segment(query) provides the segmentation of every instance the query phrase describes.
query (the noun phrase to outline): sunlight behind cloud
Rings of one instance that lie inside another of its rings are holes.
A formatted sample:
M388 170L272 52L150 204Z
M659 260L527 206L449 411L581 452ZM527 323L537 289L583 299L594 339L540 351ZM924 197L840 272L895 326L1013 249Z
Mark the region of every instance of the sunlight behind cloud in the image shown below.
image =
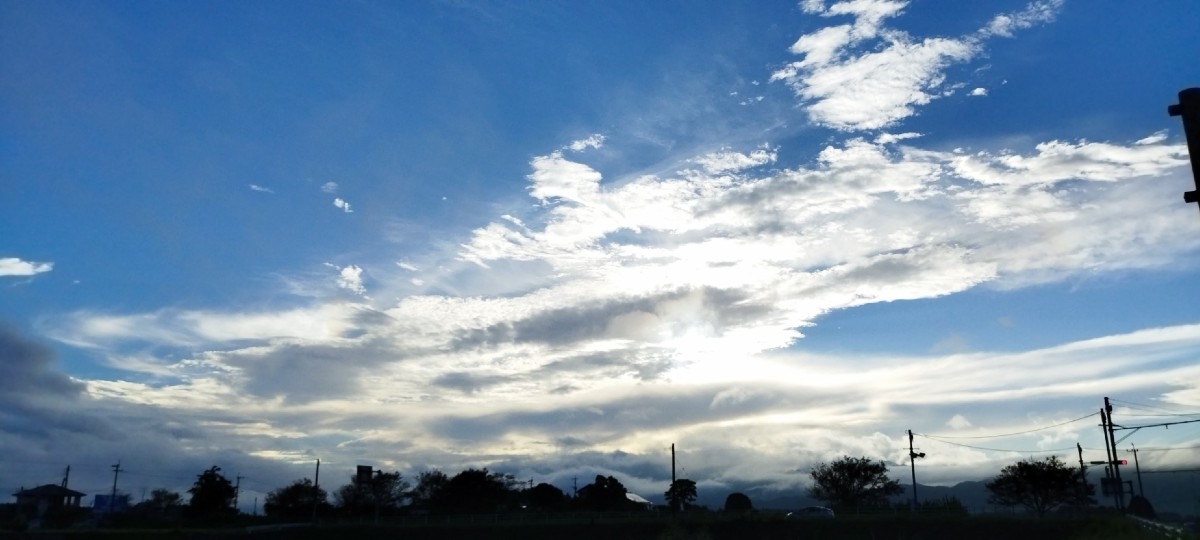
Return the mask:
M651 14L674 15L651 3L635 14L581 5L537 15L503 4L468 11L441 3L404 3L368 10L380 30L327 41L339 31L306 33L295 62L327 58L346 73L317 68L303 85L275 86L250 59L273 59L255 40L224 42L195 65L172 58L157 69L191 75L163 87L198 89L193 103L220 103L186 118L154 85L101 122L68 107L71 122L42 120L62 103L38 102L28 129L82 129L71 136L100 145L59 165L58 153L89 144L54 144L21 190L43 190L39 174L54 175L44 206L11 221L40 219L39 236L13 237L12 251L57 262L0 258L8 309L28 322L0 330L0 421L7 422L0 449L30 463L74 462L95 454L151 462L188 480L194 463L232 463L274 482L292 480L319 458L343 478L353 463L404 469L485 467L557 483L609 473L648 495L662 492L671 444L710 493L749 489L790 496L804 489L806 467L847 454L907 463L907 430L958 436L1022 433L979 449L931 439L922 483L981 479L1008 461L1099 439L1098 428L1072 424L1108 394L1196 411L1200 326L1175 285L1189 280L1200 252L1194 209L1178 203L1179 186L1190 185L1186 145L1163 117L1135 123L1107 108L1118 96L1097 85L1096 110L1030 106L1030 93L1063 91L1019 79L1048 71L1081 81L1065 53L1079 43L1035 28L1069 15L1077 27L1089 21L1057 1L940 7L898 0L805 1L778 14L768 5L704 4L660 36ZM120 54L73 55L90 74L121 73L96 95L117 97L135 76L106 63ZM132 67L154 62L139 38L114 41ZM208 117L236 120L261 99L262 117L233 129ZM174 149L143 137L188 126ZM273 44L280 35L256 23L247 34ZM122 152L105 145L110 130L130 139ZM73 50L69 41L20 50ZM1173 430L1164 446L1196 439ZM93 9L122 22L126 15L97 4ZM86 183L57 171L90 170ZM93 221L55 221L94 210ZM999 38L1030 40L1005 50ZM43 347L21 331L56 341ZM60 136L40 131L28 144Z

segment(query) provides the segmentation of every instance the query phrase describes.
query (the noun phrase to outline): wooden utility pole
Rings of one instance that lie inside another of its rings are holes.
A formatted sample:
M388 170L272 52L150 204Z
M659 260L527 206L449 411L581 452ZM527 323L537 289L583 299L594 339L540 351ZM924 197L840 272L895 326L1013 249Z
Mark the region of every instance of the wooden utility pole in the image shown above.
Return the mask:
M1144 490L1142 482L1142 478L1140 472L1140 465L1138 460L1137 449L1131 443L1131 448L1134 455L1135 466L1135 470L1137 475L1138 483L1139 496L1144 497Z
M676 479L676 465L675 446L673 443L671 446L671 460L672 486L674 486Z
M235 490L235 495L233 501L233 507L236 513L240 513L240 510L238 508L238 504L240 493L240 480L244 478L239 473L236 477Z
M1077 441L1077 448L1079 457L1080 471L1080 475L1083 493L1087 493L1087 488L1086 467L1083 458L1083 451L1081 446Z
M1112 416L1112 406L1108 397L1104 397L1105 409L1108 413L1108 437L1111 442L1112 448L1112 465L1116 481L1116 494L1118 502L1118 509L1124 512L1124 486L1120 471L1120 464L1117 455L1117 449L1114 432L1114 424Z
M1105 463L1105 477L1102 481L1102 493L1106 485L1114 499L1114 507L1119 508L1120 504L1117 498L1116 493L1112 491L1113 482L1112 473L1112 465L1115 460L1115 452L1111 449L1109 439L1109 422L1107 413L1103 407L1100 411L1102 432L1102 437L1104 441L1106 453Z
M114 473L114 478L113 485L110 497L109 505L109 509L110 513L114 511L117 489L117 482L119 474L121 472L120 463L119 459L117 464L111 465Z
M912 501L912 511L915 512L919 509L919 504L917 492L917 483L915 475L915 459L925 457L925 453L918 453L914 451L913 444L913 432L908 429L910 466L911 468L913 494Z
M316 464L315 472L314 476L312 520L315 525L317 522L317 514L320 501L318 496L319 492L319 479L320 461L318 457Z

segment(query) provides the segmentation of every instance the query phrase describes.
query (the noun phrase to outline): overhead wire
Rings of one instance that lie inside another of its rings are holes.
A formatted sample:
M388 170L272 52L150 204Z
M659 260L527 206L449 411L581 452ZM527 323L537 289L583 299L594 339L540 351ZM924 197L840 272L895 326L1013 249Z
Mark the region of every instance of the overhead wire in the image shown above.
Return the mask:
M1137 403L1115 398L1109 398L1110 402L1121 404L1131 408L1138 408L1146 410L1158 411L1170 413L1162 416L1188 416L1195 417L1200 416L1200 412L1181 412L1157 406L1147 405ZM1157 416L1155 415L1143 415L1146 416Z
M1137 451L1142 452L1164 452L1168 451L1181 450L1200 449L1200 444L1195 446L1171 447L1149 447L1137 448Z
M941 443L980 450L1004 452L1023 453L1051 453L1075 451L1076 447L1053 449L1026 450L1020 449L1011 449L993 448L977 446L930 438L923 435L914 433L914 435L920 435L932 441Z
M949 436L925 434L918 434L932 439L981 439L1006 437L1031 433L1051 429L1076 422L1081 421L1099 414L1097 411L1081 417L1056 424L1018 432L992 435L968 436Z

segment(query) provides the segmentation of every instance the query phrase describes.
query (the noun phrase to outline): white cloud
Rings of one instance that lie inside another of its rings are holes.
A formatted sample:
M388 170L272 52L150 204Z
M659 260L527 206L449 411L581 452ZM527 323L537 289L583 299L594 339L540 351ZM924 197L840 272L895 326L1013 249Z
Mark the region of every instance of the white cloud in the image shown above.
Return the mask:
M802 37L788 50L804 58L775 71L770 80L785 82L801 100L813 122L840 130L870 130L888 127L916 113L916 107L953 92L939 89L945 81L945 68L972 59L982 51L982 40L995 36L1010 36L1012 31L1052 20L1060 2L1035 2L1019 13L997 16L984 28L974 34L958 38L928 38L917 40L902 32L882 27L883 21L900 14L908 2L877 0L836 3L824 11L816 4L804 7L825 17L847 15L855 17L852 24L827 27ZM874 49L854 56L850 53L859 46L876 39L882 42Z
M987 96L988 92L986 88L978 87L972 90L967 94L970 96Z
M1053 21L1063 5L1063 0L1045 0L1032 2L1019 12L1007 14L1000 14L993 18L979 33L983 37L998 36L1011 37L1015 30L1026 29L1041 24Z
M1124 146L1111 143L1080 141L1074 143L1055 140L1035 145L1036 154L1029 156L1006 152L999 155L981 151L973 155L945 156L957 174L963 178L989 185L1019 186L1052 183L1072 179L1107 182L1162 174L1169 169L1189 163L1184 145L1170 145L1156 144L1164 139L1151 136L1138 141L1132 146Z
M883 145L890 144L904 140L922 137L922 134L913 132L906 132L897 134L885 133L880 134L875 140L875 144Z
M54 265L54 262L42 262L26 261L19 258L11 257L0 258L0 277L5 276L30 276L51 271Z
M594 149L601 148L606 138L603 134L594 134L586 138L571 142L566 148L577 152L589 149L589 148Z
M584 203L598 195L601 175L585 165L567 160L560 153L556 152L549 155L534 158L531 164L535 171L528 177L531 181L530 194L543 202L553 199L563 199L580 203Z
M340 198L335 198L333 202L334 206L341 209L346 213L352 213L352 211L350 203Z
M363 269L355 265L349 265L344 267L340 268L337 282L339 287L350 291L361 296L366 294L366 289L363 283Z
M1165 130L1163 130L1135 142L1136 145L1150 145L1157 144L1163 142L1167 139L1167 134Z
M332 194L337 192L339 185L335 182L330 181L323 184L320 188L323 192Z
M903 460L898 418L919 433L944 427L1013 433L1080 415L1098 395L1150 395L1187 403L1200 372L1190 360L1200 348L1200 327L1189 325L1143 331L1028 351L990 352L947 346L923 357L816 355L791 347L824 313L872 303L936 297L991 283L1015 287L1110 268L1163 265L1200 248L1200 241L1178 243L1174 222L1187 212L1146 193L1186 169L1179 145L1051 141L1026 153L962 154L891 145L916 135L903 133L828 145L810 166L763 169L778 160L774 150L723 151L690 160L702 166L664 177L641 175L601 186L602 172L554 153L531 160L530 197L548 202L520 216L501 214L462 246L461 257L491 266L457 268L456 294L406 296L389 305L346 304L331 293L306 308L253 313L173 311L118 316L82 313L61 324L57 339L90 347L114 368L136 374L124 380L88 380L87 398L112 409L184 412L207 420L184 425L211 446L223 441L248 454L294 461L296 448L314 448L328 460L390 455L403 443L407 462L450 469L487 454L496 466L552 468L551 478L592 462L593 453L619 449L633 461L678 441L708 457L688 465L714 482L795 490L798 481L777 472L847 453ZM988 475L1013 454L942 446L931 452L929 481L955 481ZM1044 409L1039 417L988 417L995 404L1049 397L1072 409ZM367 298L362 267L328 265L337 271L337 287ZM1051 448L1067 434L1005 442L1007 448ZM661 479L635 476L633 466L613 466L628 486L661 485ZM181 356L123 351L191 350ZM1037 181L1009 179L1010 168ZM418 267L400 260L396 266L412 273ZM422 287L407 273L394 278Z
M276 193L271 189L260 185L254 184L249 184L249 188L254 191L268 193Z
M775 162L777 155L776 151L768 148L762 148L746 154L726 149L695 158L691 161L700 165L710 174L718 174L724 172L735 172Z
M51 336L58 340L89 348L108 348L120 342L153 343L175 347L206 347L213 344L246 340L264 342L276 339L303 339L316 341L333 340L352 329L355 317L361 314L362 307L351 304L331 303L296 309L253 312L225 312L164 310L136 315L116 315L84 311L56 321Z
M973 426L972 424L967 418L960 414L956 414L948 420L945 425L954 429L965 429Z

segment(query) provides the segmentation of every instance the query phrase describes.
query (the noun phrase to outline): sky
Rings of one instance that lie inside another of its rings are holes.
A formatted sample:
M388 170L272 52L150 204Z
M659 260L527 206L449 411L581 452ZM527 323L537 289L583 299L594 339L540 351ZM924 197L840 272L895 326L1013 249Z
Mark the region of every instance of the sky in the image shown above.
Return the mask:
M1029 457L1104 460L1098 413L1107 395L1122 427L1200 419L1200 213L1181 199L1194 185L1180 120L1165 113L1183 88L1200 85L1195 2L1039 1L952 2L943 0L563 2L72 2L14 0L0 4L0 484L4 492L60 481L68 464L74 490L106 494L119 462L118 488L135 497L160 486L183 492L212 464L241 479L241 506L314 471L332 491L361 463L406 474L482 467L570 490L601 474L615 476L632 491L659 501L671 478L670 447L675 444L680 477L695 479L702 496L742 490L758 498L802 493L812 466L846 455L872 457L909 484L908 431L915 432L918 482L942 485L989 478L1005 465ZM1118 432L1122 457L1137 445L1143 470L1195 467L1200 461L1200 423Z

